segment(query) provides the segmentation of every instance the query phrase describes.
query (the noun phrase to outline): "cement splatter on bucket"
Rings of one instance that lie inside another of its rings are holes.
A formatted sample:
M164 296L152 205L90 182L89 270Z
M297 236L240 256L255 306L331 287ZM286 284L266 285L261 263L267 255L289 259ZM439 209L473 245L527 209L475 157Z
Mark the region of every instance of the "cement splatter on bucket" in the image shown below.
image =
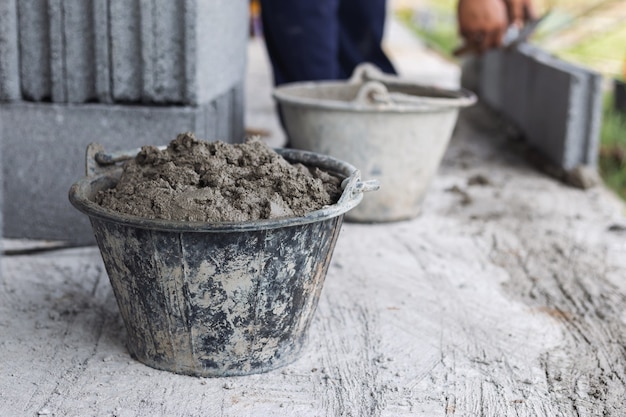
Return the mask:
M366 222L384 222L414 218L419 214L421 203L445 153L461 107L472 105L476 100L475 95L467 90L448 90L418 85L394 76L384 75L374 66L366 64L358 67L350 80L346 82L328 81L285 84L275 89L273 95L280 106L286 130L293 148L307 150L350 161L366 175L380 181L381 190L366 197L359 206L346 215L346 220Z
M376 183L361 181L359 171L348 163L329 157L296 150L277 150L285 159L331 172L344 178L342 195L337 203L299 217L228 223L207 223L145 219L105 209L93 201L96 194L115 185L121 173L121 167L101 168L97 161L115 162L134 157L137 152L103 155L101 146L94 144L88 150L87 163L89 176L75 183L70 190L69 199L76 208L89 216L128 334L128 350L140 361L152 367L177 373L201 376L231 376L268 371L292 362L299 357L316 307L344 215L360 203L364 191L376 189Z

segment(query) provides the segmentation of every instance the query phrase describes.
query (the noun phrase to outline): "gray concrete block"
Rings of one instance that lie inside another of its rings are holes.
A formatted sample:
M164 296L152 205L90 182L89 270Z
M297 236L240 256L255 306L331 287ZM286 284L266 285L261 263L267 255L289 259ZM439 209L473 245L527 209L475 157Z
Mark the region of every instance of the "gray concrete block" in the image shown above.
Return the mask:
M214 125L215 127L215 138L220 140L228 135L231 130L232 124L231 120L233 112L232 109L233 100L231 95L221 95L214 103L216 118ZM218 116L222 114L222 117Z
M140 62L142 73L142 94L146 97L154 97L155 71L154 65L155 57L156 42L158 35L153 32L154 26L154 18L153 14L154 4L152 0L140 0L139 5L140 10L141 36L142 45L141 50L141 62Z
M196 13L187 13L185 17L187 22L185 28L195 28L186 33L186 59L193 59L195 62L188 62L186 74L188 78L187 95L187 101L191 103L203 103L222 93L231 86L238 84L238 80L244 80L247 55L248 29L248 2L242 1L221 0L205 1L187 0L186 4L192 8L195 4Z
M587 132L584 136L585 140L584 163L593 166L597 166L600 148L601 134L603 119L603 78L601 74L597 73L591 73L587 75L588 91L588 97L586 101L586 113L589 119L586 128Z
M78 0L63 0L63 31L64 49L63 64L65 72L66 101L70 103L78 103L91 101L96 99L95 78L96 71L95 66L95 57L93 19L93 8L92 1Z
M529 70L532 74L529 84L523 87L528 93L527 114L522 127L529 144L539 150L553 162L560 166L564 163L566 143L574 139L568 112L571 100L573 79L572 74L556 70L552 67L544 65L535 61Z
M241 142L245 136L243 101L244 87L242 83L227 93L220 96L208 106L205 114L204 125L208 140L221 140L229 142Z
M524 45L519 52L533 61L535 68L531 73L536 80L536 84L526 90L535 97L529 107L529 116L527 120L529 142L564 169L569 170L581 164L596 166L600 130L602 103L601 75L582 67L558 59L535 47ZM538 119L542 121L543 130L538 129Z
M236 85L232 90L231 95L233 103L231 107L231 126L232 138L245 138L245 85L243 82Z
M109 40L109 4L108 0L92 0L93 9L92 13L93 29L93 35L94 73L95 93L98 101L104 103L112 103L111 84L110 51Z
M196 58L198 51L197 41L198 35L198 28L196 27L197 9L197 0L185 0L185 5L183 17L185 30L184 51L185 62L184 65L184 74L185 78L184 91L185 102L190 103L200 103L199 96L204 97L204 93L200 95L198 89L198 67Z
M461 68L460 86L471 91L478 91L480 83L481 69L483 62L480 58L473 55L469 55L461 58L460 64Z
M521 50L528 55L535 54L537 61L541 61L543 64L552 66L556 70L568 73L572 75L569 108L569 133L573 140L566 141L565 156L565 161L577 161L589 165L596 165L602 119L602 103L603 93L602 86L603 82L601 74L583 67L565 61L559 60L539 49L530 46ZM572 166L573 162L568 164Z
M211 1L182 0L174 2L162 0L127 0L123 3L126 7L121 6L121 0L111 0L109 7L111 19L110 29L113 96L114 101L140 101L146 103L167 103L198 104L210 102L239 83L245 75L248 7L246 2L221 0Z
M110 32L109 32L111 88L112 97L115 102L140 102L142 99L143 85L141 64L142 60L142 52L140 12L139 0L109 0L109 18Z
M21 52L22 70L24 98L38 101L50 98L56 102L71 102L78 103L95 99L93 22L91 1L77 0L48 0L43 9L37 1L34 8L20 0L21 4L19 21L22 46ZM33 65L37 68L46 67L46 71L34 69ZM26 14L20 13L23 8ZM35 30L34 35L29 32Z
M247 26L248 2L224 0L199 1L190 0L7 0L1 7L9 22L0 26L0 39L15 39L15 23L11 26L10 16L17 15L17 30L19 34L19 48L3 48L3 67L19 68L21 91L15 99L77 103L97 100L101 102L178 104L193 105L212 102L215 98L239 84L245 75L248 34ZM17 13L9 13L17 1Z
M519 126L528 126L529 120L529 115L532 114L530 102L531 94L537 90L533 85L533 75L534 61L526 55L517 53L506 54L506 59L502 59L502 71L501 96L500 104L504 113L508 115L515 124ZM508 76L508 74L515 74L515 76Z
M17 18L17 7L16 0L5 0L0 3L0 45L0 101L8 101L19 100L21 97L19 77L19 58L18 41Z
M141 5L143 84L143 97L144 101L160 103L184 103L185 78L184 17L184 3L180 1L176 2L160 0L142 0Z
M529 143L557 166L566 170L570 170L580 165L596 165L601 119L602 102L601 75L582 67L565 62L531 45L524 44L513 50L498 50L489 52L482 58L479 93L483 100L520 128Z
M493 50L484 54L480 59L479 89L478 90L483 101L493 108L499 108L502 103L502 94L503 78L505 77L504 68L504 56L499 50Z
M3 166L2 160L4 159L2 147L2 143L4 143L3 132L1 128L0 129L0 280L2 280L2 265L3 237L3 229L4 221L3 223L4 199L4 194L3 190L4 186ZM1 121L1 115L0 118L0 128L2 126Z
M72 183L84 175L84 155L87 144L96 141L102 143L110 151L133 149L146 144L165 144L182 131L194 131L200 139L215 140L216 132L221 131L220 139L232 142L240 142L243 138L243 119L238 126L230 126L230 130L216 125L218 120L233 120L235 114L229 105L230 114L217 114L227 107L210 103L197 106L155 106L84 104L80 105L18 102L0 104L0 124L4 140L0 147L5 176L5 237L62 240L75 243L92 243L91 229L86 217L72 208L67 199L67 193ZM219 98L220 102L233 101L243 88L239 86Z
M51 83L50 48L49 34L50 26L48 16L47 0L18 0L18 23L20 62L20 81L22 97L28 100L41 101L52 98ZM5 31L3 27L0 31Z
M51 77L52 101L59 102L67 102L66 74L65 61L65 49L63 7L63 0L48 0L49 36L49 42ZM76 36L81 36L77 33Z

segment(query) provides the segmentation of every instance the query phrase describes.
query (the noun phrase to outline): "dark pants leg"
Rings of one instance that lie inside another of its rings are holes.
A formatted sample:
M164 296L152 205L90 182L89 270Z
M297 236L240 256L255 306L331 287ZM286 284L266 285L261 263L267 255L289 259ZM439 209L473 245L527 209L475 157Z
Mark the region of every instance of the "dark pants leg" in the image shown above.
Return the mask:
M275 84L278 85L289 82L315 80L330 80L339 78L338 48L339 28L338 14L339 0L261 0L261 7L263 30L267 49L272 65Z
M356 66L364 62L373 63L386 73L395 74L396 72L392 64L381 48L386 12L386 0L341 0L339 8L339 36L339 57L341 73L339 78L349 78Z
M261 7L264 37L273 68L275 85L298 81L344 79L350 76L355 66L363 62L370 62L378 66L385 72L395 73L392 65L381 49L381 43L385 18L385 0L261 0Z

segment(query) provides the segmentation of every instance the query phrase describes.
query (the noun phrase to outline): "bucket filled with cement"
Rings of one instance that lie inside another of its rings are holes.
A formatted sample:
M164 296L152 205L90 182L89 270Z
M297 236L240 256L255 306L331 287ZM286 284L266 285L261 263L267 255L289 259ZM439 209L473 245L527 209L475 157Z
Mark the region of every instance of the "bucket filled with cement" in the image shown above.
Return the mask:
M191 135L180 135L166 148L145 147L140 150L108 154L98 144L91 144L87 152L87 176L74 184L69 191L70 202L79 210L88 215L128 333L128 349L135 358L152 367L177 373L201 376L228 376L264 372L292 362L299 357L316 307L344 215L359 204L365 191L376 189L376 183L361 181L359 170L348 163L328 156L296 150L272 150L258 141L239 145L197 141ZM177 157L193 155L182 164Z
M356 208L346 215L347 220L365 222L384 222L415 218L419 214L422 201L445 153L461 108L472 105L477 100L473 93L464 89L450 90L421 85L381 73L377 68L368 63L358 67L349 81L295 82L275 88L273 95L279 106L291 147L315 152L350 161L365 175L379 181L381 189L367 198Z

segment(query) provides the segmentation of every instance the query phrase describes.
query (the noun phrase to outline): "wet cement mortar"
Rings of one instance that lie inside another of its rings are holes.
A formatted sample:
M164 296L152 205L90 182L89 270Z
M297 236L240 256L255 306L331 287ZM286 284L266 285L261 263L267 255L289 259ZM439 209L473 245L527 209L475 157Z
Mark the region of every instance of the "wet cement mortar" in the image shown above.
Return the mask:
M152 219L210 222L234 222L291 217L297 217L336 203L341 194L341 179L316 167L308 167L301 164L292 164L260 140L253 138L241 144L228 144L220 141L210 142L199 140L191 133L183 133L171 142L164 151L152 146L144 146L135 158L125 163L120 180L115 187L98 193L95 201L103 207L122 213Z

